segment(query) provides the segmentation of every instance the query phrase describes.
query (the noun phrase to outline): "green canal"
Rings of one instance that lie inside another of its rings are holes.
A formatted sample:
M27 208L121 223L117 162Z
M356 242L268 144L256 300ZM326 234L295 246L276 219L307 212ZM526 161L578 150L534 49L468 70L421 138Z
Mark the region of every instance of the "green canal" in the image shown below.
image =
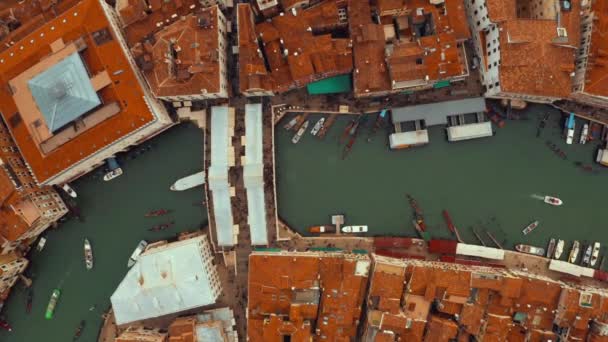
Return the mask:
M56 230L48 231L46 247L41 253L33 252L28 272L34 279L33 288L34 296L31 314L27 315L25 311L26 293L19 282L7 303L3 313L13 328L12 333L0 331L0 341L12 342L57 341L71 341L74 333L81 320L86 320L86 326L80 340L88 342L95 341L102 322L101 316L110 304L109 298L127 271L127 260L139 241L143 239L150 241L174 237L179 231L194 230L207 224L205 207L198 205L202 200L201 188L180 192L171 192L168 187L178 178L199 171L203 165L203 140L201 131L191 124L182 124L164 133L127 155L119 156L125 174L110 182L102 182L100 172L90 174L72 184L78 194L78 201L84 221L72 219L60 225ZM52 320L45 320L44 313L53 288L61 288L62 294ZM86 236L92 243L95 261L94 270L86 271L83 259L83 240ZM159 208L169 209L173 212L164 217L144 218L145 212ZM151 226L175 220L175 225L169 229L161 232L147 231Z
M603 227L608 220L608 211L604 209L608 172L593 162L598 143L567 145L562 137L561 113L547 106L531 106L523 114L526 119L506 122L505 128L496 128L495 137L448 144L443 127L430 127L430 145L408 150L391 151L388 147L388 131L379 131L368 140L373 120L369 120L347 158L341 160L343 147L338 141L350 117L340 118L322 141L307 133L296 146L290 142L293 132L286 132L282 126L289 118L284 119L276 128L278 215L295 229L305 234L310 226L330 223L330 214L344 213L347 225L369 225L369 235L416 236L412 223L412 211L406 199L407 192L417 199L424 213L432 237L450 237L441 213L444 208L449 211L465 242L478 244L472 230L477 231L488 245L493 244L484 231L489 231L506 249L522 242L545 247L551 237L566 239L568 249L573 239L599 241L605 246L608 242L608 231ZM551 207L532 195L555 195L564 201L563 207ZM540 226L524 239L521 229L534 220L540 220ZM541 118L549 111L551 115L540 137L535 136ZM547 145L547 140L552 141L567 154L567 159L560 158ZM584 171L576 162L594 166L592 171ZM310 116L312 126L320 116ZM578 121L576 139L583 124Z

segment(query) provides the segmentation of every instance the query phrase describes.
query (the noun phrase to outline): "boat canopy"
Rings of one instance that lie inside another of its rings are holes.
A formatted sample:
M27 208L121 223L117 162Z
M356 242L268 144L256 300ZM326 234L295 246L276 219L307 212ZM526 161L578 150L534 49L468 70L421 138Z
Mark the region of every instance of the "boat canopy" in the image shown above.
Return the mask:
M504 250L500 249L482 246L458 243L456 250L456 254L461 255L480 257L488 259L499 260L504 260Z
M414 146L428 144L429 142L428 132L426 129L424 130L405 132L394 133L389 136L389 143L391 149L399 149L406 148Z
M493 135L491 122L483 122L481 123L477 123L453 126L447 128L448 141L457 141L473 139L486 137L490 137Z

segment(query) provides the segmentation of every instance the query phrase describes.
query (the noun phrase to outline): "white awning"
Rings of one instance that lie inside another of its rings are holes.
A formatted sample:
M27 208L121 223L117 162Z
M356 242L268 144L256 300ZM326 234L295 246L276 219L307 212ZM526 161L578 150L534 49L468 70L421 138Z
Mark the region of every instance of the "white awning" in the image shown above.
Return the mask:
M418 145L428 144L429 142L428 132L425 128L425 130L414 131L408 132L403 132L391 134L389 137L390 148L395 149L406 148Z
M467 124L463 125L448 127L447 129L448 141L456 141L472 139L485 137L489 137L493 135L491 122L483 122L481 123Z

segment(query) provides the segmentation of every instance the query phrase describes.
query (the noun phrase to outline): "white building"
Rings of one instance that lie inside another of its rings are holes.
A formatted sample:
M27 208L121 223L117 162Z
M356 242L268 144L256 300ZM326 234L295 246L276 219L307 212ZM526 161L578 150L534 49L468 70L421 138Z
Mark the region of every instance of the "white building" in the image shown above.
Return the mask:
M129 271L112 296L111 300L118 326L148 319L173 314L200 307L214 304L221 293L222 288L217 270L214 264L209 243L205 234L197 237L171 243L151 246L140 256L137 262Z

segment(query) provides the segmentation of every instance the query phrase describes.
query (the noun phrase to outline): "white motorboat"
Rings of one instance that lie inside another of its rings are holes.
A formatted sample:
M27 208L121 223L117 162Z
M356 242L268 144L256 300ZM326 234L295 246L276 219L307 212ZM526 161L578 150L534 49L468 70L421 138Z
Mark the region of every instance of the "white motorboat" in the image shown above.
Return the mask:
M525 229L521 232L525 235L529 234L531 232L536 228L538 227L539 223L539 221L535 221L526 226Z
M554 253L554 258L559 260L562 255L564 247L565 241L561 239L560 238L557 242Z
M70 197L75 198L77 198L77 194L71 186L67 183L66 183L61 187Z
M103 176L103 180L105 181L109 181L113 179L122 175L123 174L123 170L120 168L118 168L108 172Z
M546 257L551 259L554 254L555 249L556 245L556 240L555 238L551 238L546 252Z
M311 131L311 135L316 136L319 132L323 126L325 121L325 118L322 118L317 121L317 122L313 127Z
M93 256L91 244L87 238L85 238L84 243L84 249L85 263L87 270L91 270L93 267Z
M579 143L581 144L585 144L587 141L589 125L586 122L583 126L580 137Z
M38 252L42 251L45 246L47 239L45 237L41 237L37 244L36 249Z
M284 125L284 129L289 130L291 130L298 122L302 115L298 115L296 116L286 124Z
M544 198L544 202L551 205L556 206L561 206L563 203L564 202L560 199L556 197L549 196L545 196Z
M545 252L544 248L529 245L521 244L517 244L516 246L515 244L515 249L520 252L539 256L544 256Z
M585 266L589 266L591 257L592 255L593 246L590 244L591 245L587 245L581 262L581 265Z
M600 243L598 242L594 242L593 247L592 254L591 256L589 265L592 267L595 267L599 258L600 248Z
M364 225L360 226L345 226L341 228L341 231L344 233L361 233L368 232L368 226Z
M128 267L132 267L136 262L141 254L146 248L148 244L145 240L141 240L138 244L136 248L130 257L128 263Z
M190 189L204 184L205 180L205 174L203 170L199 172L180 179L175 182L170 188L170 190L175 191L182 191Z
M573 243L568 259L569 262L571 263L575 263L578 257L580 250L580 242L575 240Z
M297 144L305 132L308 127L309 123L308 119L307 121L305 121L296 134L292 139L292 143Z

